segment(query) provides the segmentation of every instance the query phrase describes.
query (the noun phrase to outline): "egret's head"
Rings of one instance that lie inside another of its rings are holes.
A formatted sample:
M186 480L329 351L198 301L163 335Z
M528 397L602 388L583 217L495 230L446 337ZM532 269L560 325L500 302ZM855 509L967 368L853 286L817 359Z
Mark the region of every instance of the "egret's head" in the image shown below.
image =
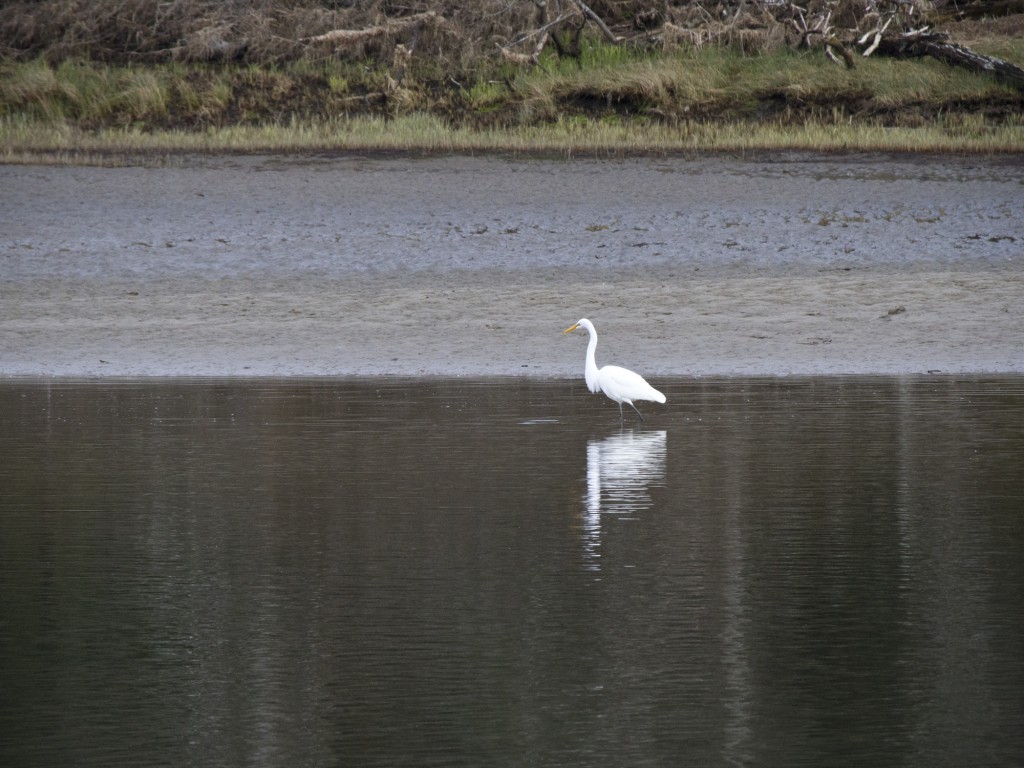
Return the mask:
M588 333L593 333L594 329L592 324L589 320L584 318L585 319L581 319L569 328L564 331L563 334L571 332L581 327L588 331Z

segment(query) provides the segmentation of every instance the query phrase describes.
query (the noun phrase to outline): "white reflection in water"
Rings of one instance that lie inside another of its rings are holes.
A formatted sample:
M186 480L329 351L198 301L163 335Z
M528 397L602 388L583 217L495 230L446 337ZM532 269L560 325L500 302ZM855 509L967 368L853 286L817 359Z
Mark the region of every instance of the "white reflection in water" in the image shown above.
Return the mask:
M649 490L652 485L663 483L665 478L666 448L666 430L651 432L625 431L600 440L590 440L587 451L587 493L582 536L587 567L593 570L600 570L601 522L602 515L628 516L651 506Z

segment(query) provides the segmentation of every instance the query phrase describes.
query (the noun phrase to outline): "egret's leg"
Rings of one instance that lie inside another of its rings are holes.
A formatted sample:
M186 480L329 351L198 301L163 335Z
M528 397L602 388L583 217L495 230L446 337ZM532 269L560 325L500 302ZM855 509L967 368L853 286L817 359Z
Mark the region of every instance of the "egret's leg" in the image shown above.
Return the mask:
M637 414L640 419L640 421L644 421L644 417L643 416L633 403L629 402L630 405ZM620 410L621 408L621 403L620 405Z
M618 401L618 404L620 412L620 422L624 420L623 410L622 407L622 403Z

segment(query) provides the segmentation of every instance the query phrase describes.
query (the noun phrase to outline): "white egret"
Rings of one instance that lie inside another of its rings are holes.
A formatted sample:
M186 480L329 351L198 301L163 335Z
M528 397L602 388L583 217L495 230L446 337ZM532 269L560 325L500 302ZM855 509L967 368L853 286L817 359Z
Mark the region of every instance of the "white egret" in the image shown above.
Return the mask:
M642 422L644 417L635 406L634 401L640 400L666 403L666 396L652 387L638 374L632 371L618 366L610 365L598 368L595 359L595 352L597 344L597 332L592 322L583 318L562 333L569 333L581 327L589 332L589 341L586 355L585 372L585 379L589 390L593 393L601 391L609 398L618 403L620 411L620 419L623 419L622 404L626 403L636 411Z

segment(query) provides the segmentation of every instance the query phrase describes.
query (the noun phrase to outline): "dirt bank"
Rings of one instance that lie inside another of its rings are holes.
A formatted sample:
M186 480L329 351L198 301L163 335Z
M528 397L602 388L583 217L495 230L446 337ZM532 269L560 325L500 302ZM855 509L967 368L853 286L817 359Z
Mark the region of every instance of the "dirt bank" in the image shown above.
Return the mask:
M577 376L581 370L585 342L560 332L584 315L602 331L598 362L617 362L657 376L771 374L949 372L1024 372L1024 161L1018 158L982 159L782 156L758 160L682 159L551 161L490 158L243 158L189 161L176 168L65 168L0 166L0 375L122 376L179 375L227 376L392 374Z

